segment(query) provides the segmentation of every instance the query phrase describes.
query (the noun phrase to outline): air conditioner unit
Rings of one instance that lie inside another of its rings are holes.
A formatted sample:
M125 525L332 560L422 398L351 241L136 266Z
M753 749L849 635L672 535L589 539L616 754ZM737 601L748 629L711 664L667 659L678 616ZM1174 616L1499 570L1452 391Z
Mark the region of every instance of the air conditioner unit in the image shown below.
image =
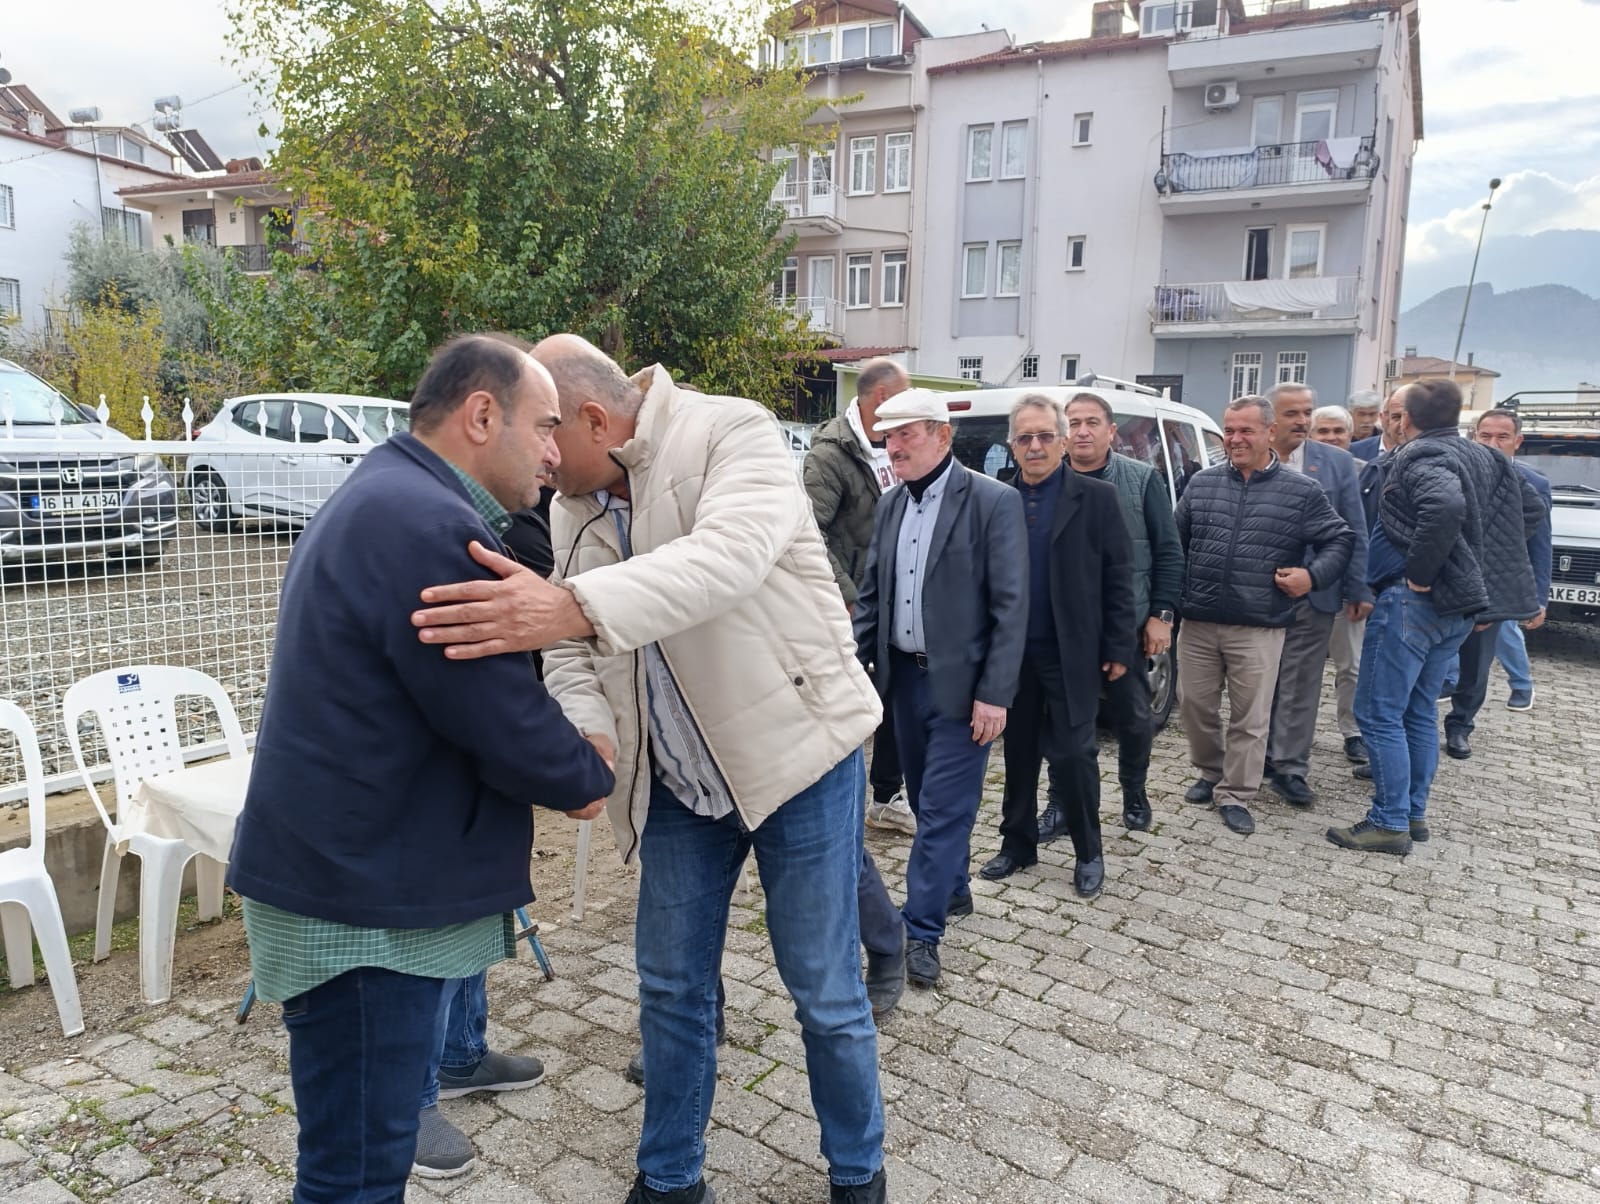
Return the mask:
M1236 81L1222 81L1204 85L1204 104L1207 109L1214 112L1230 109L1238 105L1240 98Z

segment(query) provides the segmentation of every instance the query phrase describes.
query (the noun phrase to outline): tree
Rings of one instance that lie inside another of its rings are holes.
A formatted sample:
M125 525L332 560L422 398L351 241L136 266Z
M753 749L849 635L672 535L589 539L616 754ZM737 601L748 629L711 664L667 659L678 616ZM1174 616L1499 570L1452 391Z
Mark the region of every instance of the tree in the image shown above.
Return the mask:
M782 216L768 201L777 174L763 152L776 145L815 146L831 132L805 123L816 112L796 71L755 73L740 48L752 45L761 13L747 7L730 17L667 0L450 0L394 6L387 0L231 0L236 46L247 60L271 63L258 82L284 120L274 167L303 202L298 229L321 270L297 275L284 266L238 306L228 340L306 374L291 384L357 386L403 397L435 344L451 332L499 327L533 337L563 329L585 334L629 367L658 360L709 389L739 392L771 403L781 397L795 356L815 343L769 300L788 245L779 236Z
M96 408L103 396L110 412L109 424L138 438L144 435L142 408L147 397L155 411L162 407L158 375L163 345L161 312L154 306L125 306L116 284L108 284L95 303L83 307L66 334L66 344L71 363L70 395L79 403ZM157 428L154 432L159 438L167 432Z

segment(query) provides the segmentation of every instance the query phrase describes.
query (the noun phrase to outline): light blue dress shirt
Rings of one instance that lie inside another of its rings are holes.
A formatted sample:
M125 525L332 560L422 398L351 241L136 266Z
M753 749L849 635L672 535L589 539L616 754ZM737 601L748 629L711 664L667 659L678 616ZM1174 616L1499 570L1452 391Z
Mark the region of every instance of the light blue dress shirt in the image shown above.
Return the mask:
M948 488L955 462L953 458L945 471L928 486L919 502L908 494L897 538L896 563L896 580L890 634L890 645L906 653L927 653L927 645L922 612L922 587L925 579L930 545L944 494Z

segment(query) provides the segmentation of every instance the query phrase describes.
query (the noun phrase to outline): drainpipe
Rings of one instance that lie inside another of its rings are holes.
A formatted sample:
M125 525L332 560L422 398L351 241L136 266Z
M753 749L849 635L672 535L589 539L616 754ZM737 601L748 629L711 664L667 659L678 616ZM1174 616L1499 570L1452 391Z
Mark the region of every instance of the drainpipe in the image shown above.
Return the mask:
M1033 256L1026 323L1027 344L1024 353L1037 353L1036 344L1038 299L1039 293L1039 214L1042 202L1043 101L1044 97L1042 59L1036 59L1036 108L1032 154L1035 170L1032 174L1030 235L1028 245Z

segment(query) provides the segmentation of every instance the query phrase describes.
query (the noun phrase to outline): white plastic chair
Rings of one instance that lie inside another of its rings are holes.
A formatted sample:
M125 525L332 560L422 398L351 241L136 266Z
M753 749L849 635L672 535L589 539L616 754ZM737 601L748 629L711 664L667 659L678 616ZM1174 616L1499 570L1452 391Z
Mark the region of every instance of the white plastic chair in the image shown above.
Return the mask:
M173 954L183 871L190 858L195 859L199 919L221 916L224 864L199 853L186 842L122 829L104 805L85 764L78 723L88 713L96 717L111 759L118 815L135 796L145 778L185 767L176 716L175 699L185 696L206 697L218 714L230 757L246 756L244 737L233 706L219 682L196 670L172 666L144 665L103 671L75 683L63 700L63 720L79 770L107 830L98 898L94 960L108 957L121 857L116 846L122 843L141 859L139 950L141 994L148 1003L162 1003L170 997Z
M46 820L42 762L35 727L19 706L7 700L0 700L0 729L9 730L15 738L23 760L29 817L29 845L0 852L0 916L11 986L16 989L34 984L33 940L38 941L64 1034L70 1038L84 1031L80 1001L58 897L45 863Z

